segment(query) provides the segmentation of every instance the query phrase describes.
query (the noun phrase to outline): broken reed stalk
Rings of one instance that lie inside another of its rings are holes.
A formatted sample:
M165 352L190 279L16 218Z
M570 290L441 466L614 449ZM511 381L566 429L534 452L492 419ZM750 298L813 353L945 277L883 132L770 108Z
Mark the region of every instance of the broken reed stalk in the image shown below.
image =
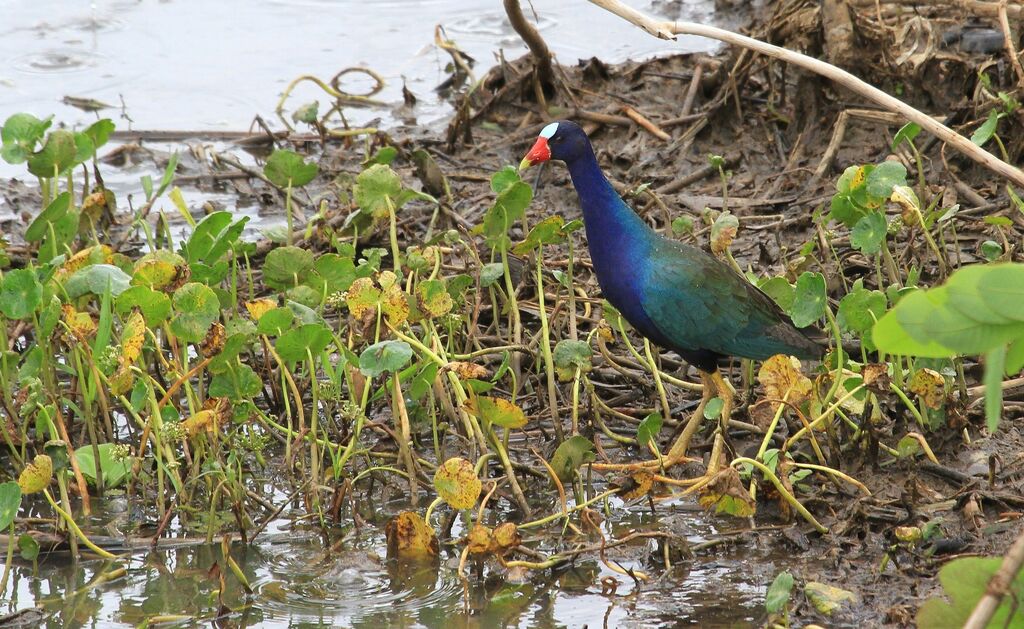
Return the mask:
M724 29L690 22L657 20L617 0L588 0L592 3L622 18L661 39L673 40L679 34L706 37L748 49L795 65L825 77L889 110L899 114L950 145L963 154L989 170L1004 177L1019 186L1024 187L1024 172L998 158L926 114L858 78L844 70L821 60Z
M554 75L552 57L549 49L537 30L524 16L519 0L503 0L504 9L511 24L514 29L528 47L535 62L537 71L537 77L543 86L554 87Z

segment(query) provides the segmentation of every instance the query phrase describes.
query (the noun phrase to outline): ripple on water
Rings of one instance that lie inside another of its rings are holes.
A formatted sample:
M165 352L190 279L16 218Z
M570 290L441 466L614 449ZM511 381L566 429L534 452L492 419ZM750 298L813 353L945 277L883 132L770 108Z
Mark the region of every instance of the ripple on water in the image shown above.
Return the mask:
M10 66L23 73L36 74L60 74L80 72L99 65L106 57L97 53L67 49L53 49L49 50L23 54L10 60Z
M515 34L505 14L496 12L488 13L481 12L468 14L461 18L445 24L445 28L451 32L473 35L480 35L500 37ZM538 29L542 31L556 26L558 22L549 16L541 15L539 20L535 23Z
M455 613L461 604L462 586L447 569L439 571L435 565L400 566L362 550L351 550L326 559L322 548L307 548L297 552L295 548L282 546L262 549L266 563L263 568L269 575L254 583L259 607L270 617L289 617L333 618L347 622L373 622L400 615L417 614L424 610Z

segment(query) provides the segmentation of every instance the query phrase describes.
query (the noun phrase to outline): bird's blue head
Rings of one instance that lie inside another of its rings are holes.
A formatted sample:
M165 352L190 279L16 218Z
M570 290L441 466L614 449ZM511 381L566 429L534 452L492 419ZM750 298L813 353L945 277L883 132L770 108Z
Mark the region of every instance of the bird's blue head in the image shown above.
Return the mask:
M594 153L588 138L582 127L573 122L563 120L550 123L542 129L535 143L520 164L519 169L523 170L533 165L553 159L570 163L586 155Z

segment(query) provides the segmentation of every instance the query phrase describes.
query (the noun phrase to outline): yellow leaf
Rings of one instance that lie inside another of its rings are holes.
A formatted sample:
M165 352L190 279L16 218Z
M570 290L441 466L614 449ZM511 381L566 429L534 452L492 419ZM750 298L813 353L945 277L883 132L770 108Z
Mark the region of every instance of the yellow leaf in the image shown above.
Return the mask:
M417 513L407 511L399 514L390 520L385 527L385 532L389 557L405 559L430 559L437 556L439 547L435 532Z
M262 316L267 312L277 307L277 303L275 299L264 298L245 302L245 307L251 318L258 323Z
M21 473L18 479L18 484L23 494L29 494L41 492L48 487L52 478L52 460L48 455L40 454L35 456L33 462L27 465Z
M491 531L488 527L477 523L469 532L467 536L467 547L470 554L485 554L491 551L494 545L494 542Z
M502 555L520 545L522 541L521 535L518 531L517 527L514 523L508 522L496 527L492 532L492 536L494 549L497 553Z
M483 421L507 428L521 428L527 424L528 419L522 409L512 402L504 399L484 396L477 396L466 401L465 406L466 410Z
M631 473L625 480L621 482L617 495L624 500L628 501L636 499L646 495L650 492L653 486L654 478L652 472L642 471Z
M935 371L927 368L921 368L914 373L909 383L909 387L910 391L918 395L927 407L933 409L939 409L944 405L946 396L945 387L945 379L942 375Z
M60 268L56 277L60 282L64 278L72 274L76 271L90 264L111 264L113 250L107 245L99 245L84 249L69 257Z
M453 361L448 363L447 368L456 374L459 378L464 380L469 379L482 379L486 378L491 374L486 367L469 362Z
M778 354L764 361L758 373L758 380L765 390L766 397L770 400L785 400L797 406L810 396L812 389L812 381L801 373L799 360L794 357Z
M217 412L207 409L196 413L182 422L182 426L189 436L193 436L202 430L213 432L217 425Z
M68 327L73 337L83 343L87 342L97 332L97 324L89 313L85 312L80 312L69 304L62 305L63 321Z
M438 468L433 481L439 496L454 509L463 510L473 508L482 490L482 484L477 475L473 464L463 458L449 458Z
M731 466L727 466L718 472L712 481L702 489L699 499L699 504L706 509L714 508L716 513L724 513L738 517L752 517L756 511L756 504L742 484L737 470Z
M123 366L130 366L134 364L140 356L145 339L146 325L143 317L139 310L135 308L129 316L124 325L121 337L121 347L120 364Z
M347 305L352 316L357 320L361 320L366 313L375 309L380 297L380 290L374 286L372 279L364 277L356 279L345 293L345 297Z

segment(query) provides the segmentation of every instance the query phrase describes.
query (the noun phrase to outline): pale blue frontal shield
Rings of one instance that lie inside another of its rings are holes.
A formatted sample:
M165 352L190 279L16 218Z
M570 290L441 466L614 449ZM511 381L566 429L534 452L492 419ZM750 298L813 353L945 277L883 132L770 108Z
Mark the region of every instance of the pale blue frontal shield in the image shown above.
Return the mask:
M543 128L538 136L549 139L554 135L557 130L558 126L558 122L553 122Z

